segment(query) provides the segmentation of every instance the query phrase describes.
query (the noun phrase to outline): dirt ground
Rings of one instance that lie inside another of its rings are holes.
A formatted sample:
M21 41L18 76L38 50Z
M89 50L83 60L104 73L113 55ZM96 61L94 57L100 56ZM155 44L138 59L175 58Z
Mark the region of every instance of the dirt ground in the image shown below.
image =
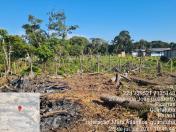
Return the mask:
M80 119L77 123L73 123L69 128L63 128L60 130L65 131L82 132L95 131L100 132L110 130L109 125L101 125L103 124L97 125L93 125L92 126L91 121L98 121L102 120L107 121L111 119L114 119L119 118L117 119L132 117L136 116L136 112L129 112L122 108L114 108L112 109L108 107L101 104L100 97L103 93L104 94L116 95L116 89L113 83L109 82L109 81L112 76L113 75L103 74L97 74L93 75L89 74L83 74L82 76L78 75L73 76L62 80L68 83L68 84L71 88L72 89L68 91L61 94L53 94L47 97L51 99L57 100L61 98L65 98L73 100L82 104L84 107L81 112L82 116L81 121Z
M93 121L112 121L119 120L132 119L134 120L139 118L139 113L136 111L127 109L117 105L118 106L111 106L105 105L101 102L100 97L100 96L104 94L112 95L117 95L122 94L122 91L130 91L150 89L154 87L152 86L140 86L137 84L133 82L128 82L124 80L123 79L123 84L120 88L120 90L116 88L114 83L108 80L114 76L113 74L83 74L82 76L78 75L76 75L60 80L67 82L68 84L71 88L72 89L68 91L63 93L49 95L48 98L58 100L56 99L65 98L70 99L80 103L85 107L81 110L82 118L75 123L75 122L67 128L63 128L60 130L65 131L85 132L92 131L100 132L111 131L115 131L115 129L119 126L112 124L107 124L104 122L104 124L99 122L94 122L94 124L92 124ZM151 80L155 82L159 82L161 86L166 85L172 85L176 84L176 78L172 77L169 75L163 75L165 76L155 77L150 77L146 76L145 78Z
M112 96L119 96L125 94L125 91L150 90L157 89L156 86L149 85L143 86L131 81L130 82L124 79L122 79L120 88L116 89L115 83L110 80L114 75L105 73L103 74L89 74L75 75L63 78L55 76L47 76L47 81L50 82L49 84L62 82L68 85L69 89L65 90L61 92L43 93L44 98L41 104L41 110L46 111L41 114L43 126L50 125L48 123L50 119L48 117L48 113L51 114L50 110L46 110L46 108L56 110L63 111L58 114L52 115L50 117L55 117L56 121L59 125L53 126L56 128L51 128L46 130L44 129L41 131L54 132L59 131L66 132L115 132L119 127L124 129L138 127L137 125L130 126L129 124L117 125L118 123L115 121L124 120L143 120L144 116L140 116L140 112L135 110L123 107L119 105L107 104L103 103L100 97L105 94ZM166 74L162 76L148 76L150 75L143 76L143 78L159 83L160 86L175 85L176 83L176 77L169 74ZM1 85L5 84L8 82L1 78ZM147 121L154 116L148 114L146 119ZM46 82L44 81L39 83L41 84ZM130 76L136 76L135 74ZM55 100L57 102L51 102ZM153 129L151 132L155 132ZM52 106L49 108L50 104Z

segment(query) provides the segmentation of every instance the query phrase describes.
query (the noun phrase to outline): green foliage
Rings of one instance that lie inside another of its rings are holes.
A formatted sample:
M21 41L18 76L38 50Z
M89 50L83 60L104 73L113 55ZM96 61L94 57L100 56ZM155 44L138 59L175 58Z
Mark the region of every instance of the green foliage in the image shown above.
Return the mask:
M51 32L51 36L58 37L62 37L60 38L64 39L66 38L68 33L72 33L72 31L77 29L79 27L76 25L67 26L65 23L66 23L66 17L64 12L60 11L53 11L48 13L49 17L48 31L49 29L52 33Z
M63 66L59 68L58 73L59 75L72 74L78 73L77 72L79 69L78 65L69 65L65 66L63 68Z
M5 36L8 34L6 30L2 29L0 29L0 70L3 70L4 58L4 54L2 48L3 43L2 42Z
M172 60L173 66L176 67L176 58ZM171 63L171 62L170 61L170 63Z
M49 59L54 57L54 53L52 49L51 50L48 44L44 44L42 45L38 48L36 50L36 54L39 58L41 62L45 62Z
M3 71L4 69L4 55L0 50L0 71Z
M73 45L73 47L72 45L69 51L69 54L72 56L78 56L82 54L83 50L81 46L77 45Z
M100 38L91 38L91 44L90 42L88 46L87 44L87 47L85 49L85 53L90 54L106 54L108 51L108 42L107 42L104 40Z
M118 36L115 37L113 41L114 46L115 44L114 48L114 52L117 53L118 53L122 51L126 51L124 52L129 53L132 51L132 42L131 37L128 31L121 31Z
M38 67L42 67L43 63L50 65L52 62L57 63L61 63L58 69L58 74L72 74L77 73L80 69L80 57L84 56L84 60L82 61L83 67L84 72L88 72L97 71L97 67L98 65L96 56L101 55L99 71L106 71L120 63L122 65L130 61L138 65L139 61L136 57L135 59L128 56L125 58L120 58L116 56L111 56L111 60L109 60L109 56L105 55L110 54L112 55L124 51L129 54L134 49L144 49L148 50L150 48L168 48L176 49L176 43L170 43L159 41L153 41L149 42L142 39L134 44L128 31L121 31L112 41L111 45L106 41L100 38L91 38L89 41L87 38L79 36L75 36L67 40L67 35L79 27L76 25L67 26L66 22L66 17L64 12L60 11L48 12L49 22L47 25L47 31L41 27L43 20L31 15L28 16L28 22L22 26L25 31L25 35L21 36L15 35L10 35L5 29L0 29L0 71L4 71L8 69L7 67L13 63L23 60L27 60L27 64L31 65L31 67L33 64L37 65L32 68L38 75L42 70ZM150 71L156 70L156 58L149 57L148 61L144 62L146 67L152 67ZM162 63L165 71L165 69L169 70L170 66L170 63ZM21 74L25 74L29 72L30 68L25 69ZM173 59L173 67L176 67L176 61ZM73 56L72 60L68 60L69 56ZM53 70L56 67L49 67ZM91 59L90 56L95 56Z
M34 73L36 74L34 75L39 75L43 72L42 71L39 67L35 66L32 67ZM31 71L30 67L26 67L28 68L22 70L21 75L29 75L30 71Z
M153 41L149 42L145 40L141 39L141 40L134 43L133 44L133 49L142 49L157 48L170 48L175 49L176 47L176 43L170 42L172 43L169 43L161 41Z
M11 55L12 53L11 57L12 55L12 60L16 60L20 58L24 58L27 52L28 47L25 43L20 36L14 35L16 36L10 35L9 34L7 41L8 39L8 43L11 44L12 48L12 52Z
M30 23L26 24L25 24L22 26L25 31L26 35L25 34L25 39L27 40L29 44L31 44L35 47L37 48L38 47L44 42L45 42L48 36L46 32L46 30L45 32L42 28L41 30L41 26L42 20L35 17L31 15L28 16L28 22Z
M151 44L145 40L141 39L140 41L134 43L133 46L134 49L147 49L151 47Z
M8 34L7 30L3 29L0 29L0 36L1 38L5 38Z
M73 45L77 45L83 47L87 46L89 44L89 40L88 42L87 38L78 36L73 36L75 37L70 38L70 44Z
M85 47L89 44L89 40L88 42L87 38L76 36L75 36L71 38L70 41L70 47L69 54L73 56L78 56L83 54Z

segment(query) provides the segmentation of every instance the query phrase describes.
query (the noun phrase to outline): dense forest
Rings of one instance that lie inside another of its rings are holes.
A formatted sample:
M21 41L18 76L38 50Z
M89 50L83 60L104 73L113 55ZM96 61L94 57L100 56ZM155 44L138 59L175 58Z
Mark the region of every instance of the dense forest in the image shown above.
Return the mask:
M160 48L160 47L164 48L168 47L171 48L176 48L176 43L170 43L159 41L153 41L149 42L142 39L136 42L134 42L130 35L129 31L121 31L110 43L102 38L90 38L90 39L80 36L74 36L70 38L66 37L79 27L78 25L66 25L66 17L64 12L58 11L54 11L47 13L48 17L48 21L46 29L42 29L43 20L40 19L32 15L28 15L28 23L21 25L25 32L25 34L20 36L18 35L13 35L9 34L7 30L3 29L0 29L0 66L1 72L4 72L7 76L11 71L11 67L12 63L19 59L22 60L24 59L28 61L30 65L29 70L30 68L32 72L33 63L44 64L49 60L58 61L59 58L66 56L95 55L99 54L103 55L108 54L116 54L122 52L120 51L124 51L127 53L131 53L132 50L137 49Z

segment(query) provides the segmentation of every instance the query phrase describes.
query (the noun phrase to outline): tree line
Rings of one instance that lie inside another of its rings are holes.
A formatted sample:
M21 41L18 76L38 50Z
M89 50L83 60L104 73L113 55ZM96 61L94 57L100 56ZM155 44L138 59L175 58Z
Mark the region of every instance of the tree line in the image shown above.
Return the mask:
M54 11L47 13L48 17L48 22L46 27L42 29L43 20L32 15L28 15L28 23L22 25L23 30L24 28L25 34L23 35L13 35L9 34L7 30L3 29L0 29L0 70L7 75L11 73L11 64L17 60L22 59L26 59L30 65L31 75L32 73L33 64L45 64L49 60L53 60L57 62L60 58L68 55L73 56L103 54L101 55L110 54L116 54L124 51L127 53L131 53L135 49L141 49L158 48L162 47L166 48L168 47L172 48L176 48L176 43L170 43L159 41L153 41L149 42L145 40L141 39L140 41L134 42L131 37L129 32L124 30L119 33L111 42L109 42L101 38L91 38L89 39L85 37L79 36L73 36L72 38L68 38L68 34L70 34L80 26L76 25L66 25L66 16L64 12L60 11Z

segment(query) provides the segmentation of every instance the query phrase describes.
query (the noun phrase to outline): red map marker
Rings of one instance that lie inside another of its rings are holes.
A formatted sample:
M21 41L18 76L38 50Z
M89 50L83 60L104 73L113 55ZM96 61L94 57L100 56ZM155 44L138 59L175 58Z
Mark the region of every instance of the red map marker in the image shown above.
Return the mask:
M21 112L23 107L20 105L18 107L18 111Z

